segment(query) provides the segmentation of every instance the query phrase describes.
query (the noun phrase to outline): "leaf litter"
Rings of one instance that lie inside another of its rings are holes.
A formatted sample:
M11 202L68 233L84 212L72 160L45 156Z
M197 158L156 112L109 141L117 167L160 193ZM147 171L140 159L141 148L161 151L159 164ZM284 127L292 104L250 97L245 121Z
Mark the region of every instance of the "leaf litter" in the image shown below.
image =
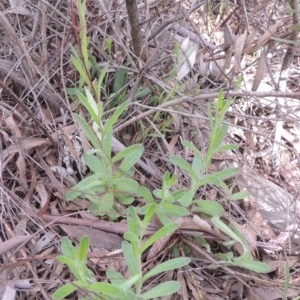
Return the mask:
M225 119L231 126L226 139L240 145L238 151L228 152L214 160L211 169L220 169L220 162L245 164L244 175L232 183L237 188L250 190L253 196L241 205L224 201L226 221L236 220L258 260L274 263L271 274L258 275L244 269L224 267L212 271L215 252L222 252L226 236L220 233L209 218L200 220L198 214L184 219L177 232L154 245L149 253L154 264L166 258L177 249L184 255L193 257L193 265L178 272L166 273L166 277L174 278L181 282L182 288L176 297L182 299L279 299L298 296L298 280L299 260L292 255L297 253L300 244L295 245L292 254L290 244L294 243L292 232L298 231L296 223L288 235L288 242L281 243L280 250L271 249L277 235L284 234L285 228L277 229L280 221L296 217L289 204L281 206L281 201L274 209L274 203L286 199L291 202L299 201L299 102L286 97L284 110L278 106L273 94L284 54L290 42L292 19L286 4L279 1L258 1L247 8L229 1L210 1L210 10L204 2L197 2L194 10L192 1L153 1L137 1L144 30L144 39L149 45L148 60L143 75L137 80L139 72L130 49L130 33L125 6L115 1L88 1L88 34L91 39L91 49L98 67L110 62L106 89L101 95L104 100L116 92L116 78L121 70L127 70L128 90L118 85L118 95L113 95L112 101L119 101L119 95L132 96L134 88L152 92L134 106L129 119L118 121L113 147L115 152L137 141L142 141L146 150L138 164L139 176L152 190L160 186L163 172L173 169L167 158L171 154L190 156L182 150L181 139L190 139L205 154L210 133L207 118L207 103L214 100L209 96L204 100L195 100L200 93L209 95L223 88L227 93L240 88L241 96L236 99ZM92 149L72 119L72 113L76 111L85 117L87 113L66 97L66 88L73 88L79 77L70 61L71 52L70 44L75 45L69 2L43 3L43 9L32 0L25 2L3 1L0 5L0 24L2 31L0 38L0 92L1 181L0 185L2 222L1 227L1 291L2 299L51 299L51 294L61 282L70 276L55 259L60 252L60 238L66 234L76 243L82 233L74 234L81 228L93 237L110 234L118 243L112 247L106 243L110 238L105 237L102 252L111 259L105 264L121 271L124 267L123 263L114 264L114 254L127 227L121 214L119 221L97 220L87 212L79 212L87 207L80 200L76 203L78 212L65 201L65 193L88 173L81 162L83 152ZM289 68L286 92L299 93L298 53L296 53ZM277 118L283 121L283 130L278 159L263 151L273 143ZM198 198L217 201L227 197L222 190L208 186L198 192ZM246 209L247 201L258 211L265 203L272 202L263 216L270 229L263 232L257 216ZM104 275L103 261L90 258L94 272L100 277ZM159 111L162 99L179 99L178 105L163 106L160 114L156 113L155 103ZM180 172L178 187L189 186L189 177ZM268 219L269 209L279 220L274 227ZM285 290L286 272L284 266L289 263L289 288ZM269 97L261 98L259 92L266 92L266 85L271 88ZM107 51L110 40L116 45L111 54ZM159 223L153 223L151 234L159 229ZM268 188L267 198L261 188L261 182ZM18 230L18 223L24 224L23 233ZM176 47L181 50L176 59L174 54ZM229 43L223 39L229 36L234 39ZM223 31L222 23L226 24L227 32ZM91 248L91 258L97 252ZM137 207L142 199L135 199ZM75 142L76 138L81 141L79 146ZM181 101L188 94L188 101Z

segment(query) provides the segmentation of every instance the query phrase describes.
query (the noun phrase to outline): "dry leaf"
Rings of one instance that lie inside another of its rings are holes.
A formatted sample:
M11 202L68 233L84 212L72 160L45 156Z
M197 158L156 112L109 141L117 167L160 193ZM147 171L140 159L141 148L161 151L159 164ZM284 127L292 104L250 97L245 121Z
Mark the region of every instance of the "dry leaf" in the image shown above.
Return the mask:
M262 52L260 56L260 58L258 62L257 68L254 79L252 87L252 91L257 91L258 88L263 78L266 66L266 59L265 52Z
M147 260L150 260L157 256L167 244L173 235L175 233L170 233L157 241L152 245L149 251L147 256Z
M107 233L101 230L84 226L78 225L59 225L68 235L70 237L74 238L79 241L85 235L87 235L90 239L90 246L92 247L99 248L103 248L111 250L121 249L121 244L123 240L121 237L115 234Z
M9 251L16 248L17 247L21 244L28 241L30 238L30 236L18 236L16 237L15 237L3 242L0 242L0 255L3 255Z
M192 69L195 63L197 51L197 48L194 43L190 42L189 37L187 37L182 43L180 47L180 51L178 59L178 63L177 67L178 67L177 77L176 77L178 81L181 81Z
M241 71L241 66L242 56L246 40L247 36L247 32L245 31L244 33L237 37L234 46L234 54L235 52L234 61L234 69L236 73L240 73Z
M40 202L40 207L42 208L47 205L50 198L50 196L47 190L46 189L44 184L40 181L36 186L35 189L37 192L39 196Z
M252 54L255 52L268 42L272 36L273 36L280 24L280 22L277 22L267 30L266 31L259 39L258 41L254 43L254 45L248 47L245 51L246 54Z

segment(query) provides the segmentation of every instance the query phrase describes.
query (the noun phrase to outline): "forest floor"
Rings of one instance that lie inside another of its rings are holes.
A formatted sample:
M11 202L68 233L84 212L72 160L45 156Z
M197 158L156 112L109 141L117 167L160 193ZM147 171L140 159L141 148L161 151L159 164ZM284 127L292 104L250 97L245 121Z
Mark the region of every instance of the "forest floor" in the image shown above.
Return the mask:
M206 159L214 136L211 121L220 120L228 130L220 146L235 144L235 148L215 153L205 171L209 180L198 188L190 205L183 208L190 213L173 221L181 224L176 231L156 243L143 254L143 271L177 255L191 257L191 263L180 270L171 270L146 282L143 288L147 290L159 283L172 279L182 283L177 294L162 299L297 299L300 294L299 263L300 240L298 218L300 211L300 122L300 84L299 9L297 1L266 0L230 1L155 0L137 1L137 12L131 4L136 1L110 0L88 0L86 4L85 25L77 5L80 1L0 0L0 202L1 206L0 257L0 295L5 299L52 299L53 291L72 278L70 271L55 259L61 254L61 238L66 235L76 246L85 234L91 241L87 263L97 280L107 282L106 271L113 269L128 277L128 271L121 252L123 236L128 229L127 219L128 207L142 208L146 201L139 195L120 198L120 191L116 191L113 206L105 209L106 190L97 194L99 213L93 213L90 204L93 197L79 193L72 200L66 194L94 170L82 157L96 147L75 120L81 117L93 129L91 114L79 99L88 89L103 109L101 122L105 123L125 100L129 100L129 106L117 119L113 127L112 150L114 154L135 144L143 145L143 152L129 176L151 192L161 188L167 171L179 177L170 190L190 191L192 175L169 159L174 155L194 164L195 153L182 142L188 139ZM197 210L198 200L221 204L223 231L208 216ZM269 268L266 273L245 267L245 252L254 261L265 263ZM230 103L225 116L217 116L217 104ZM228 179L221 171L237 167L238 175ZM151 222L152 233L161 228L157 216ZM234 199L233 194L246 191L250 193L242 199ZM123 166L112 161L114 175ZM100 77L102 81L100 90L94 90ZM83 63L76 66L76 53Z

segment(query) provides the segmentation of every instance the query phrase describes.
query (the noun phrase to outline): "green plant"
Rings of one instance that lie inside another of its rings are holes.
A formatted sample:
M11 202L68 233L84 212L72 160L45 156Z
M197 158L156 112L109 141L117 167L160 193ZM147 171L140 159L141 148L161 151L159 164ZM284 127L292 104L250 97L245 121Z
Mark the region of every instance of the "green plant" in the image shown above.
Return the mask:
M128 231L124 236L125 240L122 245L125 260L128 266L131 275L129 279L125 279L121 273L111 270L107 271L106 275L110 283L104 282L96 282L94 275L86 266L89 243L89 237L83 237L80 242L79 246L74 247L68 238L62 238L62 247L63 255L58 257L58 260L68 266L72 272L75 278L73 282L65 284L55 291L53 295L53 299L63 299L79 289L83 291L90 296L80 299L101 299L144 300L171 295L179 290L180 286L179 282L173 281L164 282L149 290L144 290L143 285L152 277L165 272L185 266L190 262L190 258L181 257L171 259L156 266L146 273L143 273L142 266L142 256L145 251L158 240L175 231L178 225L174 224L169 224L164 226L144 242L143 239L147 229L155 212L155 206L149 206L142 221L138 216L136 209L132 207L128 213Z
M140 187L137 181L132 178L134 165L140 158L143 152L143 145L133 145L126 148L114 156L112 154L112 148L113 126L120 116L128 106L129 102L125 102L119 106L110 118L103 124L102 119L103 107L101 103L97 104L88 89L86 89L86 96L78 91L80 102L84 105L92 119L92 127L79 115L75 113L74 117L88 138L94 148L83 156L86 163L92 173L80 182L67 193L66 200L70 201L80 196L89 200L92 204L89 209L98 215L111 214L115 214L114 201L117 200L123 205L129 205L135 200L134 196L140 194ZM118 169L113 167L115 163L119 163Z
M81 77L77 88L69 90L69 94L79 100L86 110L89 122L79 114L74 114L74 118L90 142L92 149L83 154L90 173L67 193L66 200L71 201L78 197L88 199L91 203L89 209L96 215L107 215L114 218L119 216L116 207L116 202L124 208L123 213L127 215L128 232L125 233L122 247L124 258L128 265L130 277L126 279L121 273L111 270L107 271L106 277L109 282L97 282L92 272L87 268L87 256L90 240L85 236L75 248L67 238L62 239L62 255L57 259L69 267L75 278L73 282L67 283L54 292L54 299L62 299L74 292L83 290L89 296L81 299L151 299L173 294L180 288L179 283L174 281L164 282L149 290L145 290L147 281L158 274L184 266L190 262L189 258L177 257L159 264L149 271L143 269L143 258L145 251L160 239L175 232L178 226L175 222L181 217L188 216L192 211L209 217L213 225L230 237L231 241L223 244L229 249L236 243L240 243L244 250L241 256L235 257L233 251L216 255L222 261L210 267L218 267L226 265L237 266L260 272L268 272L266 264L254 261L245 239L239 232L234 222L228 224L222 220L225 210L221 203L196 198L199 188L212 184L221 188L231 200L238 200L247 196L244 192L233 194L224 180L236 175L238 171L234 168L219 171L213 174L206 172L214 156L219 152L236 149L236 145L223 145L224 139L228 129L224 122L225 115L232 102L224 98L222 90L213 107L209 108L208 114L211 132L211 137L207 153L201 153L189 140L181 143L194 154L192 164L177 155L170 156L170 161L190 178L190 187L182 189L175 188L178 178L176 174L165 173L162 179L161 187L151 191L134 180L134 166L143 154L143 146L138 144L128 147L114 155L112 151L113 139L113 128L129 106L129 101L124 101L128 75L125 69L120 69L115 76L113 95L113 106L117 106L110 117L104 118L104 106L101 100L101 94L106 89L104 80L107 73L107 67L101 70L94 67L95 62L88 52L88 40L86 35L85 10L85 1L76 0L81 30L78 41L79 51L72 47L72 61ZM150 237L146 236L146 232L154 216L160 219L163 227ZM141 207L131 207L136 197L141 197L145 201ZM92 70L98 77L97 81L92 80ZM175 89L167 96L171 98ZM202 243L208 248L208 243Z

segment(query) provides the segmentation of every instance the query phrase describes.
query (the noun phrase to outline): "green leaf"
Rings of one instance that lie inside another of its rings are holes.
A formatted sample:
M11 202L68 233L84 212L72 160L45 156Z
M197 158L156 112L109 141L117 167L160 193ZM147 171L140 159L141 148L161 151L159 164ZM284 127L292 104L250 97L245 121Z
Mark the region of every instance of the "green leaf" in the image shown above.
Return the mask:
M86 264L88 253L88 252L90 241L89 237L85 235L81 238L79 246L79 260L85 262Z
M139 183L135 180L131 178L124 176L118 178L114 178L113 183L113 185L116 191L125 192L129 193L131 195L139 195L140 193L140 188Z
M128 266L131 276L137 275L141 276L139 277L140 279L142 275L141 270L141 266L140 257L136 257L133 251L132 245L130 245L127 241L123 241L122 244L122 248L125 260Z
M217 259L224 261L228 261L229 263L226 265L230 265L232 260L234 257L234 256L233 252L229 251L231 252L223 253L216 253L215 256Z
M56 290L52 295L53 299L58 300L63 299L71 294L78 289L77 288L77 287L72 284L68 283L64 285Z
M219 129L212 133L212 136L213 134L212 141L210 147L210 151L211 149L212 153L216 153L220 147L220 146L223 141L226 134L228 130L228 126L224 124L222 124Z
M215 216L211 218L212 223L229 236L233 239L238 242L245 248L245 246L244 244L238 235L228 226L222 221L220 219L218 216Z
M117 154L112 158L112 162L115 163L120 160L123 159L122 163L119 167L122 171L127 172L132 168L141 157L143 153L144 149L143 145L139 144L135 144L126 148Z
M179 177L175 174L174 173L171 177L169 172L165 172L164 176L163 177L163 184L166 189L170 189L176 182L178 178Z
M185 141L182 141L182 145L190 150L194 152L194 154L200 157L203 157L203 155L195 145L191 142L187 140L183 140Z
M104 129L103 131L102 138L102 144L105 158L107 162L107 164L111 164L112 146L113 131L111 127L110 129L107 129L104 133Z
M122 284L125 280L124 276L120 273L114 270L107 270L106 272L106 276L107 278L112 284L120 286L120 284Z
M118 201L119 202L124 205L129 205L133 203L135 201L135 197L121 193L115 193L115 196Z
M155 202L151 192L150 190L143 186L140 186L140 193L141 197L143 197L145 201L149 203L153 203Z
M195 211L201 212L211 216L222 216L224 213L224 209L222 205L221 204L214 201L206 200L196 200L192 203L194 203L198 206L195 209Z
M65 200L67 201L71 201L80 196L83 195L84 198L85 194L89 193L95 189L93 188L103 185L103 183L102 176L104 175L97 173L99 174L94 174L87 177L81 181L79 183L66 193Z
M159 209L157 209L156 214L158 218L161 222L161 223L165 225L170 224L173 222L165 213L166 212L164 212Z
M142 253L149 247L153 244L160 239L165 237L170 234L176 231L178 224L172 223L168 223L170 224L165 225L156 232L150 237L146 240L141 249L141 253Z
M183 194L181 198L176 201L179 202L182 206L187 207L192 203L194 196L196 191L193 189L190 190L185 192L187 193Z
M204 174L205 170L203 159L203 158L196 153L195 152L194 157L192 164L192 168L197 176L198 179Z
M122 298L124 295L124 290L120 288L116 285L110 284L112 283L99 282L98 283L94 283L89 285L88 288L89 291L92 291L98 294L106 295L114 298L115 299L122 299Z
M126 232L124 235L124 239L125 239L131 243L132 244L139 244L140 242L139 238L138 237L135 233L131 232Z
M131 103L127 100L119 106L117 108L113 114L106 123L103 130L103 134L106 134L107 131L112 129L114 125L118 120L120 116L126 109L129 105Z
M248 262L241 262L233 264L239 267L242 267L255 272L258 273L268 273L272 271L270 267L266 264L262 262L252 261Z
M113 87L113 92L116 93L124 87L127 83L128 79L127 80L128 74L128 73L126 69L125 68L122 68L118 69L115 75Z
M112 208L114 204L114 194L112 192L108 192L101 196L98 196L98 200L100 207L100 212L104 213L108 213L111 212Z
M179 201L179 199L181 199L184 195L185 197L185 195L187 191L182 189L178 190L177 190L173 192L172 191L172 195L174 199L174 201Z
M148 291L141 295L145 298L143 299L152 299L158 297L162 297L171 295L179 291L180 287L180 283L176 281L167 281L169 282L165 282L158 285L152 289Z
M128 226L128 231L133 233L137 236L139 236L140 232L139 233L140 225L140 220L137 214L136 208L132 207L130 207L128 211L128 216L127 220Z
M143 282L154 276L163 272L180 268L187 265L191 262L191 259L186 257L181 257L177 258L171 259L160 264L154 267L153 269L143 276Z
M72 64L73 64L78 72L79 72L80 78L84 83L88 82L88 77L86 73L82 62L78 55L78 53L76 49L71 45L71 49L72 53L71 60Z
M146 229L149 225L155 213L157 206L155 203L150 203L152 204L147 204L147 208L145 210L145 214L144 218L142 222L143 228L143 229L147 230Z
M94 149L101 149L101 145L97 136L94 132L93 130L88 124L81 116L77 114L73 114L73 116L75 120L84 132L84 133L90 142L91 142Z
M133 285L138 281L139 281L141 276L138 274L139 275L131 276L129 279L125 280L120 284L118 286L124 290L129 290L132 286ZM129 300L133 299L134 298L129 298Z
M228 199L233 201L236 200L241 200L246 198L250 196L251 194L247 191L240 191L242 192L238 192L228 196Z
M58 256L57 259L59 262L67 265L71 268L71 267L75 266L76 262L75 259L75 255L74 258L69 257L65 256Z
M159 209L163 210L164 212L170 216L175 217L179 217L186 216L190 215L190 213L187 209L182 206L181 206L166 202L163 202L160 206L159 204Z
M136 99L144 98L152 93L152 90L149 88L144 88L144 89L137 91L136 96L135 94Z
M78 89L75 90L75 94L79 100L81 104L85 107L88 112L90 117L98 124L99 123L98 110L96 103L93 98L90 92L86 87L85 89L86 95L85 95Z
M100 97L102 90L102 83L106 75L109 68L109 64L107 62L103 68L100 74L97 84L97 91L99 95L99 100L101 99Z
M64 236L61 240L61 248L64 255L69 258L74 259L75 255L75 249L71 242L69 238L65 237Z
M230 151L238 149L239 146L235 144L229 144L231 145L226 145L220 146L217 150L217 152Z
M216 177L221 180L225 180L236 176L239 172L238 168L228 168L217 172L212 175L215 177Z
M104 175L107 173L107 170L105 162L103 158L101 157L97 157L94 155L88 152L84 154L84 160L86 164L93 173L96 173L103 174L103 178L107 176Z
M190 176L194 178L197 178L197 175L192 168L192 167L187 161L180 157L175 155L171 155L170 158L170 162L179 167L183 170Z
M212 184L216 185L215 186L223 188L225 191L229 191L227 184L214 174L208 174L203 178L203 182L202 180L201 185Z

